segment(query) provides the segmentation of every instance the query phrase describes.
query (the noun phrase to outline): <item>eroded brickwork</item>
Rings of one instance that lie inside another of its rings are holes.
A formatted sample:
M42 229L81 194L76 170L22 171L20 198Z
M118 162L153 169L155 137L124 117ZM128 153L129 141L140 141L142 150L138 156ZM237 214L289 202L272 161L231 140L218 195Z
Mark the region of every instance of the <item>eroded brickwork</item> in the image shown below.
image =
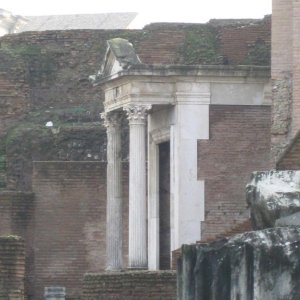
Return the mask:
M31 190L32 161L106 161L106 133L104 128L98 123L88 123L90 124L73 125L69 124L61 127L57 126L50 128L43 125L35 125L29 128L19 128L10 132L6 142L6 151L5 155L6 163L5 167L6 179L6 187L13 190ZM128 148L124 147L125 151Z
M272 17L273 21L272 32L272 70L273 92L273 106L272 129L272 150L273 166L280 161L283 156L289 153L286 150L293 141L300 128L300 54L300 6L299 1L289 0L273 0L273 12Z
M261 22L249 21L245 23L246 21L232 25L224 26L220 27L219 32L220 40L222 47L223 63L236 65L240 64L269 65L271 58L271 43L270 39L271 25L271 17L267 15Z
M276 80L274 79L272 80L273 88L272 92L273 94L272 98L273 102L272 111L272 127L271 125L272 143L271 150L272 154L273 166L275 164L283 153L287 146L289 141L288 137L291 130L292 114L292 77L287 77L285 78Z
M116 272L97 274L87 274L84 278L84 287L83 300L110 300L114 299L123 300L133 300L137 299L150 300L158 300L162 299L167 300L176 300L176 271L162 271L158 272L144 271L133 271L131 272Z
M33 189L35 193L35 202L34 263L34 292L33 299L41 299L44 287L58 284L66 287L67 294L70 299L80 295L81 291L83 274L87 272L98 272L105 269L106 199L106 164L94 162L34 162ZM124 253L127 253L127 236L128 228L127 215L128 207L124 199ZM126 199L126 189L123 197ZM126 165L124 175L127 171ZM126 266L126 255L124 258Z
M280 79L287 74L292 72L292 66L293 62L292 55L293 48L292 41L292 31L293 15L292 4L293 0L273 0L272 7L272 68L272 78L276 79Z
M270 45L270 17L262 20L248 22L241 24L233 20L225 24L213 22L206 24L169 24L161 23L148 25L142 30L82 30L31 32L3 36L0 40L0 92L2 117L0 121L0 161L7 160L7 188L29 190L31 185L32 160L105 160L105 129L99 126L99 114L103 109L103 94L99 86L93 86L89 81L89 76L97 72L103 60L106 48L106 40L117 37L125 38L132 42L143 63L184 64L269 64L269 58L258 62L255 57L266 57L254 47L258 44ZM103 147L96 144L90 148L91 143L76 140L73 133L77 132L80 136L84 131L89 140L94 140L95 125L99 127L99 142ZM44 127L49 120L54 123L53 131ZM264 53L269 53L266 46ZM94 150L99 151L98 157ZM126 150L123 157L127 157Z
M26 270L25 287L26 293L32 289L33 279L33 271L34 255L33 246L34 224L34 197L33 193L18 192L12 191L8 191L2 190L0 193L0 235L6 236L9 235L16 235L22 237L25 241L26 266Z
M24 300L24 289L25 267L25 257L24 240L19 237L15 236L0 236L0 241L0 299L5 299Z
M88 77L98 71L105 53L107 39L118 37L126 38L133 43L142 61L146 63L219 64L268 64L268 47L270 39L269 23L268 19L250 24L210 24L206 25L184 24L159 24L149 25L145 29L129 31L124 30L114 31L93 30L33 32L5 36L0 39L0 86L1 110L3 117L0 122L0 161L6 160L7 178L7 187L12 189L31 190L32 160L60 160L61 162L36 163L33 175L33 189L37 197L29 208L26 201L15 208L14 201L3 203L3 216L0 220L2 230L20 234L25 237L27 256L30 265L28 285L29 295L32 299L41 299L44 286L62 282L72 296L80 293L82 274L87 271L103 271L105 258L105 177L106 169L104 163L65 162L69 160L86 160L105 161L105 149L106 145L105 128L101 129L98 114L102 110L103 94L99 87L90 85ZM127 240L128 224L124 221L124 253L127 253ZM125 200L127 193L127 168L124 170L124 188ZM213 191L214 177L207 187L208 198ZM124 200L124 220L127 218L128 204ZM46 128L45 123L53 120L54 128ZM128 140L125 134L123 150L128 148ZM257 62L258 53L264 53L263 60ZM221 207L216 207L216 216L220 211ZM127 158L127 149L122 155ZM26 220L21 219L21 215L26 216ZM226 125L223 134L228 132ZM228 191L226 198L232 196ZM220 192L223 186L217 186ZM23 213L15 213L18 209ZM213 204L208 210L214 209ZM226 203L222 208L227 209ZM217 200L221 199L217 193Z
M300 143L299 139L300 121L300 5L299 1L291 0L287 1L279 0L275 0L273 4L274 14L274 19L278 25L275 27L273 43L273 54L274 58L272 64L272 75L275 79L277 75L282 77L286 74L289 74L290 87L289 92L290 97L286 97L285 92L282 96L279 91L275 90L273 94L274 104L273 108L275 116L278 111L276 103L280 101L286 105L290 102L289 120L289 129L285 136L279 142L273 134L273 142L275 149L283 145L282 150L276 161L276 168L282 170L295 170L300 168Z
M293 121L292 128L292 138L299 132L300 128L300 2L297 0L293 0L293 36L292 34L293 41L293 109L292 113L293 113L292 117Z
M259 106L232 106L210 105L210 140L198 140L198 180L205 180L205 221L201 224L202 234L201 239L208 239L213 238L229 230L237 224L249 219L245 197L245 187L249 180L252 171L270 169L270 159L269 155L270 139L270 107Z
M156 63L172 64L176 63L187 64L224 64L223 58L230 64L253 64L251 50L257 43L270 44L270 29L267 20L241 25L232 21L232 25L192 24L156 24L150 25L141 30L81 30L34 32L29 32L1 37L0 58L1 62L0 77L0 91L3 95L2 112L9 112L1 123L0 134L4 134L7 129L22 117L31 122L35 121L43 123L51 118L55 121L63 116L67 119L91 121L98 120L98 112L103 109L102 105L103 95L100 88L89 83L89 75L94 74L99 70L105 53L106 45L106 40L116 37L126 38L133 43L142 62L151 64ZM268 64L268 59L261 64ZM24 113L29 113L28 117Z

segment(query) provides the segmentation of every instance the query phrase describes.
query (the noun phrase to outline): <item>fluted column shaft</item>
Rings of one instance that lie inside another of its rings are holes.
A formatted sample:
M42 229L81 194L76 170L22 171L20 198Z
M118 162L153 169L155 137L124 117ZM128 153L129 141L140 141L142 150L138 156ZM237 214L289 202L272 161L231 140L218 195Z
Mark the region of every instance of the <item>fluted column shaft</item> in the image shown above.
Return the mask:
M120 118L119 113L106 113L101 115L104 120L104 124L107 129L107 194L106 239L106 256L107 254L106 270L117 270L122 269L123 265L122 256L122 230L123 226L122 221L122 172L121 149L121 141Z
M145 154L146 150L145 139L145 128L147 111L152 107L148 105L131 105L124 108L128 115L130 131L130 138L129 157L130 161L129 182L129 251L128 262L129 268L147 268L147 222L146 215L147 217L146 204L146 159Z

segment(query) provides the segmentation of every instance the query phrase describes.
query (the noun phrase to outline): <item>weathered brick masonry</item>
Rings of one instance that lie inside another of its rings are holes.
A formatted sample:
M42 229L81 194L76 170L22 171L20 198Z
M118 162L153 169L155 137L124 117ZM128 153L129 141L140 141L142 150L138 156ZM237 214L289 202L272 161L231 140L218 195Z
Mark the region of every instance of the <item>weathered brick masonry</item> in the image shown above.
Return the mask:
M294 1L293 4L293 61L294 59L293 66L293 104L294 102L293 111L293 136L299 132L300 126L300 5L299 1Z
M300 46L300 6L299 1L289 0L273 0L273 7L272 48L272 70L273 92L273 111L272 134L272 153L274 164L283 159L282 155L287 155L291 151L285 152L290 143L294 143L294 139L300 128Z
M214 237L227 231L239 223L243 222L249 217L246 204L245 195L245 186L249 182L251 171L270 169L270 159L269 155L270 139L270 107L246 106L230 106L210 105L210 140L198 140L198 180L205 180L205 220L202 224L202 239L206 240Z
M4 117L0 121L0 159L6 159L8 167L8 187L14 189L30 189L31 160L72 160L67 154L79 146L74 137L75 147L71 139L62 146L56 143L62 141L61 133L54 135L55 142L45 127L46 122L53 121L55 129L64 132L72 125L82 126L99 122L99 114L103 109L103 95L99 86L92 86L87 78L98 71L104 56L106 47L106 40L116 37L123 37L132 42L143 63L184 64L248 64L265 65L269 64L270 18L268 17L261 21L231 22L224 24L216 22L205 24L154 24L147 26L142 30L84 30L29 32L1 37L0 42L0 83L1 113ZM100 155L92 154L93 160L102 160L103 156L100 148ZM74 160L88 160L85 155ZM33 146L24 143L23 135ZM105 137L99 142L105 145ZM106 135L103 127L102 136ZM15 147L22 143L22 147Z
M83 299L88 300L110 300L114 299L123 300L136 300L140 299L147 300L176 300L176 271L162 271L158 272L144 271L140 271L136 272L132 271L133 272L116 272L97 274L87 274L84 278L84 284Z
M106 134L99 122L82 124L75 123L73 124L55 125L54 128L49 128L44 125L28 125L31 127L23 127L12 130L8 136L6 143L6 155L5 153L6 164L5 168L7 188L19 190L31 190L32 161L106 161Z
M1 236L0 239L0 299L5 299L24 300L24 289L25 267L25 256L24 241L22 238L15 236Z
M290 143L286 150L283 153L282 157L278 160L276 165L276 169L281 170L299 170L300 168L300 133L298 133L295 137Z
M26 267L26 275L25 288L26 292L32 289L33 271L33 252L34 218L34 197L33 193L28 192L24 192L8 191L2 190L0 193L0 235L5 236L9 235L18 236L22 237L25 241Z
M41 299L44 286L64 285L67 289L68 297L80 296L83 274L87 272L98 272L105 269L106 195L106 164L97 162L34 162L33 189L35 196L34 258L34 299ZM127 219L126 189L124 195L124 254L126 252L128 226ZM124 172L124 181L127 177L127 169L125 165ZM126 263L126 255L124 258Z
M32 224L32 220L34 213L34 198L33 193L28 192L24 192L8 191L4 190L0 192L0 235L18 235L25 238L29 228Z
M292 131L293 137L299 132L300 126L300 5L299 1L293 1L293 32L292 36L293 40L293 104L292 119L293 117Z
M6 160L7 186L12 189L31 190L32 160L61 162L34 162L33 181L33 191L36 195L7 192L0 193L0 233L18 234L25 238L28 267L27 286L31 299L41 299L44 285L63 285L67 287L67 293L72 296L78 295L82 286L81 278L85 271L103 271L105 259L105 184L106 180L105 155L106 140L105 129L101 127L98 114L102 110L103 94L99 87L89 84L88 76L97 72L104 56L107 38L122 37L133 43L143 63L186 64L250 64L265 65L269 63L270 17L263 20L225 24L214 22L202 25L190 24L152 24L141 30L123 30L115 31L91 30L32 32L4 36L0 40L0 161ZM255 138L265 140L266 130L263 126L268 119L267 108L263 109L261 115L250 108L234 108L230 113L223 107L211 108L211 141L199 141L199 179L207 176L207 223L202 227L207 229L208 235L217 234L220 229L215 218L222 218L222 228L228 220L232 223L245 217L231 212L227 199L233 198L238 209L244 209L241 188L232 195L229 191L229 187L235 188L239 181L243 187L246 179L242 176L231 182L221 183L232 170L218 158L220 148L234 151L226 143L241 145L243 151L262 151L263 146ZM235 152L227 156L236 160L247 174L251 171L248 164ZM127 218L128 204L124 201L124 253L127 253ZM124 167L124 199L127 199L128 167ZM209 163L201 159L208 152L212 152L214 160ZM125 133L123 159L127 159L128 140ZM248 132L247 121L255 128L251 136ZM52 129L44 127L47 121L53 121L54 125ZM249 141L236 142L245 135ZM242 171L235 166L233 172ZM226 200L224 204L220 202L223 196ZM242 134L237 129L245 129Z
M273 95L272 131L272 154L274 162L277 161L288 143L288 138L292 120L291 121L292 98L292 83L293 53L292 30L292 24L293 20L292 15L292 1L278 0L273 1L272 17L273 21L272 30L272 73Z
M261 22L257 22L249 20L246 26L242 22L231 25L220 27L219 36L222 47L222 52L224 59L223 63L236 65L240 64L269 65L271 57L270 55L271 43L270 39L271 21L271 16L266 16Z

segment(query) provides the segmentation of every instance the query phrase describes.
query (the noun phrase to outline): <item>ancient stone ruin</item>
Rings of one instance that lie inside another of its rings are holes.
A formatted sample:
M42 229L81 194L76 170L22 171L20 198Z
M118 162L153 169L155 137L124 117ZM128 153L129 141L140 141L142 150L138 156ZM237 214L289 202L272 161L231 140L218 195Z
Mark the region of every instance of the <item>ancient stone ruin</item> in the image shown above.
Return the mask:
M299 258L300 254L300 227L278 227L244 233L225 240L221 240L208 244L189 245L182 247L182 258L178 271L178 299L193 300L205 300L209 299L214 300L247 300L262 299L266 300L277 299L275 300L284 299L295 300L300 298L300 288L299 286L300 274L299 270L300 266Z
M90 297L99 298L99 279L111 281L105 270L113 269L123 274L125 294L126 282L141 288L146 280L152 281L150 297L168 291L168 297L175 297L175 271L160 274L175 265L173 252L178 250L183 243L192 243L208 237L212 238L248 220L246 203L241 201L250 172L270 168L270 119L271 115L270 54L270 32L271 20L269 16L261 20L244 20L223 22L213 21L206 24L152 24L141 30L84 30L27 32L1 37L0 58L0 96L1 100L0 141L0 233L21 235L26 241L26 293L30 299L41 299L44 294L44 287L66 287L67 298L79 298L88 283ZM143 278L121 271L129 267L143 269ZM170 290L162 288L162 278L168 278ZM85 273L92 274L84 279Z
M253 174L252 180L247 187L247 200L250 206L253 224L258 230L248 232L206 244L190 245L182 246L182 257L179 262L178 275L178 299L196 299L200 300L209 299L213 300L222 299L226 300L283 299L295 300L300 298L300 289L299 285L300 275L300 230L298 217L300 208L299 195L299 179L300 171L271 171L267 172L258 172Z
M247 185L246 192L246 198L248 203L251 208L251 213L253 228L256 229L263 229L277 226L294 225L299 225L300 199L300 171L271 171L267 172L257 172L253 174L251 182Z
M12 290L18 289L18 297L39 300L45 296L45 288L64 288L60 296L69 299L143 298L151 300L176 298L176 268L176 260L180 254L182 244L195 244L183 248L182 264L179 271L178 290L182 298L197 295L221 298L230 292L238 298L255 297L293 297L298 294L293 280L298 278L295 260L298 229L276 228L276 226L298 225L298 173L261 172L269 169L300 170L299 99L299 2L292 0L274 0L271 37L271 15L259 20L213 20L205 24L151 24L140 30L56 30L3 35L0 40L0 234L6 236L19 236L25 240L23 257L14 260L27 268L18 270ZM257 172L248 188L248 202L251 206L254 227L263 233L251 232L209 244L223 237L249 230L249 209L245 200L245 188L253 171ZM287 270L280 280L288 283L282 288L276 268L271 270L264 262L274 263L276 256L265 260L263 255L272 253L271 241L281 255L278 261L282 269ZM204 287L199 290L191 271L197 270L197 281L203 271L208 274L203 280ZM265 279L268 272L272 275L269 282L262 282L262 288L258 288L254 276ZM283 242L288 235L293 244ZM221 280L221 274L232 274ZM202 253L196 257L195 250ZM213 256L224 259L216 261ZM212 290L205 285L216 287Z
M299 76L300 6L298 1L290 1L274 0L272 18L272 106L271 151L273 170L254 173L247 188L247 201L250 208L253 227L257 231L250 231L211 242L211 240L202 240L198 244L182 246L182 255L178 265L178 299L228 299L241 300L272 299L280 300L284 299L295 300L300 298L299 279L300 264L299 259L299 240L300 236L299 217L299 197L300 193L299 178L300 161L299 108Z

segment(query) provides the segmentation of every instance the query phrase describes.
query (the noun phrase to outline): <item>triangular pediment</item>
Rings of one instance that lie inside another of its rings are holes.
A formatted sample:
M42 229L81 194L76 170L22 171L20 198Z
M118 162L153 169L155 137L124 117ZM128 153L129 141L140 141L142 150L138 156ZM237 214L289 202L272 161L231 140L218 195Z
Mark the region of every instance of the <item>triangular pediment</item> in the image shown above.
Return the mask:
M101 68L101 76L109 76L117 73L120 71L128 69L132 65L141 63L139 58L135 52L132 44L128 40L120 38L115 38L107 41L107 49L104 61Z

